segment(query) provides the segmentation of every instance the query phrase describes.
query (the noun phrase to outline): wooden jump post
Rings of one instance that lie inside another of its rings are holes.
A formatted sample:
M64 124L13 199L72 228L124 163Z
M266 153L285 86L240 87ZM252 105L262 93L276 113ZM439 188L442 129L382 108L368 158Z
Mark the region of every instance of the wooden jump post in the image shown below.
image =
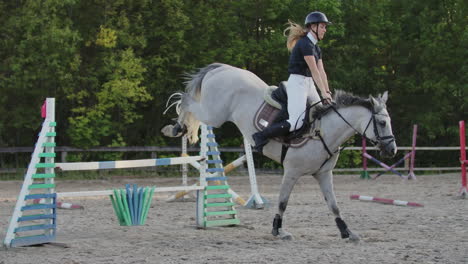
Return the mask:
M466 166L467 168L468 161L466 157L466 144L465 125L465 121L459 121L460 144L460 152L461 174L461 187L459 191L459 195L465 199L468 195L468 186L467 175L467 171Z
M12 247L28 245L41 244L55 241L56 233L56 211L57 207L56 198L54 176L55 178L54 168L55 150L55 138L56 134L55 129L56 125L55 118L55 98L47 98L41 109L41 117L45 119L42 124L42 128L35 145L27 171L10 220L4 241L5 247ZM34 199L44 199L45 204L33 204Z
M245 200L232 189L227 190L231 194L233 198L236 203L247 208L254 209L261 209L269 205L268 201L263 197L260 194L257 183L255 169L253 161L253 156L250 143L244 138L244 146L245 154L237 159L228 164L224 168L224 175L232 171L245 163L247 164L248 171L251 190L251 195L249 199ZM172 202L182 198L189 194L189 191L181 191L169 197L166 201ZM188 156L187 151L187 139L183 137L182 142L182 156L184 157ZM182 167L182 181L186 186L187 178L187 168ZM189 164L197 170L201 170L201 164L199 162L193 161L183 165ZM219 177L222 172L215 172L210 174L211 177ZM192 186L200 185L197 183Z

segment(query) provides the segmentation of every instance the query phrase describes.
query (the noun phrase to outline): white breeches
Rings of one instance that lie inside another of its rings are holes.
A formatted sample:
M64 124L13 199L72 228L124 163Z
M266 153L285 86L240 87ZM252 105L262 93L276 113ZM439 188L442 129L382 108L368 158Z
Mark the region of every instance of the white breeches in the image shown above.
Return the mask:
M311 105L321 100L315 87L312 77L307 77L300 75L294 74L290 74L287 84L286 88L288 97L288 110L289 118L287 121L291 124L290 132L294 131L302 127L305 114L307 100Z

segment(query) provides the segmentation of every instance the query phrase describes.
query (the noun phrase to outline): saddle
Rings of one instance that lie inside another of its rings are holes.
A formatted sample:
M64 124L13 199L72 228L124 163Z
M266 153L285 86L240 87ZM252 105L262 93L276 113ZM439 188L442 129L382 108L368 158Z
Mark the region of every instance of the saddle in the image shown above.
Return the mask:
M259 108L256 113L253 120L254 126L260 132L271 124L285 120L289 118L287 110L287 97L286 86L287 82L282 82L277 86L269 86L264 93L264 101ZM305 119L302 127L295 131L284 137L276 138L273 139L288 147L299 148L306 144L309 139L319 139L319 135L321 135L320 126L320 119L312 120L312 108L307 103Z

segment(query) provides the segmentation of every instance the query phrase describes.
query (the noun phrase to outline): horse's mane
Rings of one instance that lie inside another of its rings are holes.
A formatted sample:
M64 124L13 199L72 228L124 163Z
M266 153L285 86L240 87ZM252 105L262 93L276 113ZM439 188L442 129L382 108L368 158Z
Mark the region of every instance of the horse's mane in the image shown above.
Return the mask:
M355 95L351 93L340 90L336 90L334 95L334 99L335 103L333 106L337 109L350 106L362 106L367 108L372 111L373 107L370 98L363 98ZM313 119L319 118L325 114L331 109L330 105L318 105L314 107L312 115Z

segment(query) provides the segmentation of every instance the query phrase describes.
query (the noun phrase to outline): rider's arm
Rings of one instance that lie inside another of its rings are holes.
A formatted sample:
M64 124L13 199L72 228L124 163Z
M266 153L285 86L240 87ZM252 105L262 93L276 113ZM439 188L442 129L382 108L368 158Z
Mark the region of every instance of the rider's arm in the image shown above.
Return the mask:
M329 93L328 92L328 83L327 86L323 80L322 75L319 70L314 56L304 56L305 61L308 65L315 83L316 83L320 91L322 96L325 100L325 98L331 99L331 97Z
M331 92L329 88L327 76L326 72L325 72L323 63L322 59L320 59L317 64L318 69L322 79L323 84L324 83L327 93L331 94Z

